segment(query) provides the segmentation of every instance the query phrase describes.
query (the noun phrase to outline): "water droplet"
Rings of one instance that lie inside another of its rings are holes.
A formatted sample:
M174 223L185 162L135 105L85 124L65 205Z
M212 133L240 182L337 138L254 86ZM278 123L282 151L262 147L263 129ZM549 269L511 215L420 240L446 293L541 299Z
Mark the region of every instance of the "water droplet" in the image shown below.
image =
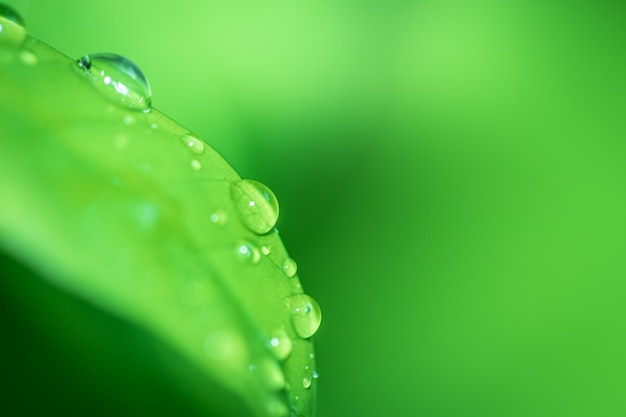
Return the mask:
M205 152L205 147L203 141L194 134L189 133L181 137L181 142L195 154L199 155Z
M129 125L133 124L135 122L135 118L131 115L126 115L123 119L123 123L128 126Z
M316 370L312 372L312 378L314 379L318 379L319 377L319 372Z
M14 9L7 5L0 3L0 44L7 44L16 46L20 46L26 38L26 32L24 20L22 18Z
M199 171L202 167L202 166L201 162L195 159L192 159L191 162L191 166L193 170Z
M250 243L245 241L240 241L237 247L237 255L240 260L253 263L253 264L257 264L260 260L261 256L258 249Z
M114 54L93 54L84 56L77 61L79 66L90 76L92 82L97 89L110 99L127 108L140 111L147 112L151 110L151 99L152 93L147 79L136 64L124 57Z
M23 50L20 55L20 57L23 63L27 65L32 66L36 65L38 61L37 57L31 52L29 51Z
M285 360L291 353L293 345L291 340L287 334L284 330L281 329L274 332L271 336L269 342L270 348L278 360Z
M314 335L320 326L321 320L321 311L316 301L308 295L304 294L297 294L288 298L288 302L287 303L291 312L292 323L297 334L303 338L308 338Z
M270 247L264 245L264 246L261 247L261 250L262 254L267 256L268 255L272 252L271 251Z
M282 263L282 267L284 272L289 278L294 277L297 271L297 264L294 259L288 257L288 258L284 259Z
M216 211L210 214L209 218L211 222L218 225L222 225L225 224L228 218L226 213L222 210L216 210Z
M302 381L302 384L305 389L309 389L312 383L312 380L310 378L304 377Z
M253 232L259 234L264 234L273 229L278 219L279 211L278 201L272 191L266 186L259 182L251 180L240 180L232 184L231 189L231 196L243 222Z

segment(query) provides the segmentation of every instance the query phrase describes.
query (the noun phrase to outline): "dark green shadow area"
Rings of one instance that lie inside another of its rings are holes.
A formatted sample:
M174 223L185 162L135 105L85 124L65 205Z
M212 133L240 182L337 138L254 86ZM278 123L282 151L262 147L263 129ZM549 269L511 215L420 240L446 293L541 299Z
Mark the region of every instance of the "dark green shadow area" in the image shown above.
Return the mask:
M248 416L252 413L245 408L242 401L203 374L181 356L152 335L132 324L113 316L94 306L59 290L46 282L34 272L5 253L0 253L0 364L2 371L0 397L0 414L9 416L114 416L118 415L167 416Z

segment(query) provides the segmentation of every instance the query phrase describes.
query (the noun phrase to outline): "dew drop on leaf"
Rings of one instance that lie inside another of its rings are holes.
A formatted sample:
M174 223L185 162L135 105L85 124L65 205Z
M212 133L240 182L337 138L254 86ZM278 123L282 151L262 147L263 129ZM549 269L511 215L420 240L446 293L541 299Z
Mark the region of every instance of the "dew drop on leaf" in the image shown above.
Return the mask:
M26 50L23 50L20 54L21 61L25 64L29 66L33 66L37 64L38 60L36 56L31 52Z
M279 211L279 207L278 202L273 192L265 185L257 181L244 179L233 183L231 187L231 196L242 221L252 232L259 234L265 234L274 228L278 219Z
M305 389L309 389L312 383L312 380L310 378L304 377L302 381L303 386Z
M24 20L22 18L15 10L6 4L0 3L0 45L7 45L20 46L24 41L26 37L26 32Z
M290 310L292 323L297 334L302 338L308 338L314 335L317 331L321 322L321 309L315 300L307 294L297 294L288 298L287 304Z
M265 245L261 247L261 251L263 254L264 255L268 256L271 252L271 248Z
M293 344L291 340L285 331L280 329L271 334L269 341L269 346L271 350L277 359L281 360L285 360L292 352Z
M228 218L226 213L222 210L216 210L209 215L209 218L212 223L219 225L224 225L227 221Z
M199 155L205 152L205 147L202 140L195 135L190 133L189 133L181 137L181 140L184 145L189 148L189 150L195 154Z
M261 256L259 250L252 244L246 241L240 241L237 245L236 249L236 253L238 257L241 261L249 262L255 264L259 263Z
M294 277L297 271L297 263L293 259L288 257L283 260L282 264L282 268L284 272L289 278Z
M151 111L151 101L152 95L150 86L147 79L138 66L128 59L119 55L113 54L105 53L99 54L85 55L77 61L79 66L88 74L93 85L104 95L116 103L132 110L147 112Z
M192 159L191 162L191 166L194 170L198 171L203 168L201 162L195 159Z

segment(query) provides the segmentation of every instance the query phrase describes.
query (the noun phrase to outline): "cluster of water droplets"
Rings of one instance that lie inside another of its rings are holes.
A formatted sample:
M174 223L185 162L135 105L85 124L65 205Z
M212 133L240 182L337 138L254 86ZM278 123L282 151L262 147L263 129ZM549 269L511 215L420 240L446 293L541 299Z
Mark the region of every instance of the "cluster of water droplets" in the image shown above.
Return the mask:
M146 113L151 110L152 93L148 80L137 65L123 56L107 53L85 55L76 61L79 72L103 95L117 105L127 109ZM242 178L230 186L230 196L239 218L246 228L256 235L263 236L274 230L279 216L278 200L270 188L259 182ZM294 346L294 342L285 328L278 328L267 336L267 346L276 360L266 360L250 365L250 372L259 372L273 390L278 392L287 388L284 374L280 364L291 356ZM289 311L293 332L303 340L313 336L319 328L321 320L321 310L313 298L301 292L301 287L295 286L300 289L286 299L286 307ZM215 331L206 336L204 347L206 355L213 360L225 361L240 360L247 356L242 335L230 331ZM27 37L24 21L10 6L0 3L0 46L20 47ZM259 246L248 240L239 240L236 245L236 255L243 263L258 264L264 256L268 256L273 252L268 244ZM204 288L200 281L189 281L180 289L180 297L184 304L192 308L197 307L206 302ZM199 158L206 152L206 144L196 134L188 133L180 137L181 143L193 155L189 165L195 170L203 169ZM287 415L288 411L284 403L277 397L271 397L268 401L267 408L270 414L278 417ZM278 265L288 279L295 278L298 264L292 259L286 256ZM209 214L209 221L217 226L223 226L230 220L225 210L219 209ZM301 382L302 388L309 389L318 375L317 371L311 370L306 364ZM129 114L123 121L125 125L131 125L136 120ZM36 56L22 58L27 63L36 63Z

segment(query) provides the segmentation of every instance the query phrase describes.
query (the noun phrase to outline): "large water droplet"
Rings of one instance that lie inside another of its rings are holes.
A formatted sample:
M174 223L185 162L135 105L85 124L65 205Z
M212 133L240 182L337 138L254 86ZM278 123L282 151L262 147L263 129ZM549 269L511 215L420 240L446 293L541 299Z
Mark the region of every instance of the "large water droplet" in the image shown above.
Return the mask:
M268 187L261 183L253 180L241 180L232 184L231 189L231 196L243 222L253 232L259 234L264 234L273 229L277 221L279 213L279 207L278 202L274 194Z
M309 389L312 383L312 380L310 378L306 377L304 377L302 381L303 386L305 389Z
M147 79L136 64L124 57L114 54L98 54L86 55L78 60L78 65L82 68L91 76L91 80L98 90L110 99L123 106L133 110L137 110L147 112L151 110L151 89Z
M297 334L303 338L308 338L314 335L320 326L321 320L321 309L315 300L307 294L298 294L289 297L287 303L291 312L292 323Z
M200 155L205 152L205 147L203 141L194 134L189 133L181 137L181 140L184 145L189 148L192 153Z
M24 21L18 13L12 8L6 4L0 3L0 44L7 44L17 46L21 45L24 41L26 37L26 31Z
M274 332L273 332L269 340L269 345L276 358L280 360L285 360L291 353L293 347L293 343L285 331L280 329Z
M282 263L282 268L284 272L289 278L294 277L297 271L297 264L294 259L288 257L288 258L284 259Z

